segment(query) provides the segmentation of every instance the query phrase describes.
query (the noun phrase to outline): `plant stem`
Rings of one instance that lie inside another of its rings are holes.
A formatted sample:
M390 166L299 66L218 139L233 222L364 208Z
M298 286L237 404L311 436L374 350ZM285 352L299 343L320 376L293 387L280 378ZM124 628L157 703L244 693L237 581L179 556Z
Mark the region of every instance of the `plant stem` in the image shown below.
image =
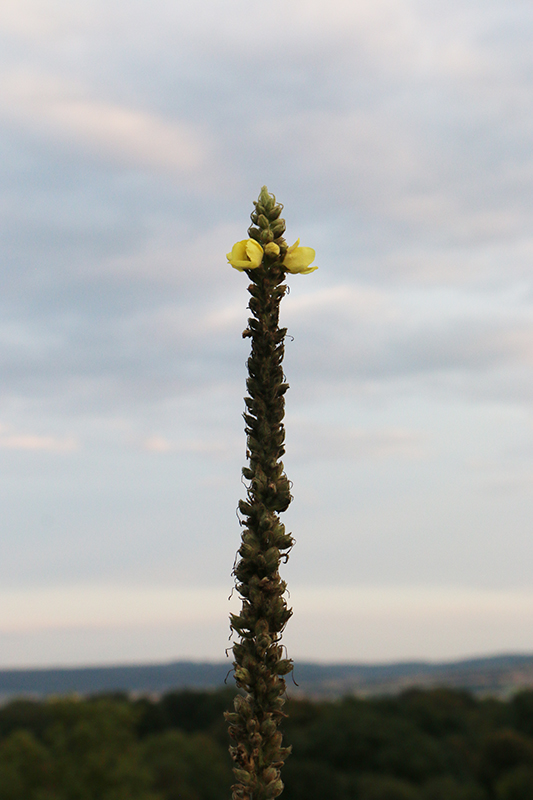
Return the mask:
M283 260L288 247L282 236L286 226L280 216L282 208L263 186L248 234L264 247L273 241L279 248L267 248L261 267L246 270L251 282L249 287L251 316L243 336L251 338L251 354L249 358L245 420L246 426L248 467L243 468L243 475L249 482L246 499L238 504L244 518L242 540L234 572L237 590L242 598L241 615L231 615L231 628L240 638L233 648L236 685L246 693L235 698L235 712L226 714L233 743L229 750L235 762L233 800L269 800L281 794L283 787L279 772L291 748L284 748L278 726L283 717L285 683L284 676L292 670L292 660L283 657L281 635L292 613L284 598L286 583L280 579L279 566L282 558L286 560L293 541L277 515L287 509L291 500L290 487L281 459L284 453L284 395L287 389L282 368L286 328L279 328L279 307L286 290Z

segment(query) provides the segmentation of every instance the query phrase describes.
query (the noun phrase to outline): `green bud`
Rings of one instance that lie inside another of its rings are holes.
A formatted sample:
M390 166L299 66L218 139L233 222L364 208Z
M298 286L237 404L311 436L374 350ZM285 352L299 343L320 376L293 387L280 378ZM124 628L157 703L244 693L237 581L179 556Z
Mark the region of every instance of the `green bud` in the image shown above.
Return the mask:
M272 221L277 220L280 215L283 208L283 204L276 204L267 214L269 220Z
M261 229L253 226L248 227L248 233L249 237L257 241L261 241L260 237L261 231Z
M286 228L286 222L282 219L278 219L270 223L270 228L274 233L276 238L280 236L285 232Z
M275 237L274 233L269 229L261 230L259 235L258 240L263 245L273 241Z
M271 210L275 205L276 201L275 196L270 194L266 186L262 186L258 200L258 204L266 210Z

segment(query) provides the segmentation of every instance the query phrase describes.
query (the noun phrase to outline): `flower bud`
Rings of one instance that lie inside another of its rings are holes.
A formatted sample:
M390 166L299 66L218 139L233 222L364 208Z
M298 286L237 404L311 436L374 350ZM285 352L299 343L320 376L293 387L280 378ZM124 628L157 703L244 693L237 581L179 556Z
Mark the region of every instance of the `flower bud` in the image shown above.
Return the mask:
M275 237L273 232L269 229L265 229L260 231L259 238L260 242L264 245L273 241Z
M269 242L269 243L265 245L264 250L265 254L269 256L276 257L280 254L280 246L273 242Z
M273 221L279 218L280 215L283 208L283 204L276 204L268 213L267 215L270 221Z
M274 207L276 203L275 196L270 194L266 186L262 186L260 194L258 200L258 204L260 205L268 211L270 211Z
M279 236L285 232L286 226L285 222L282 218L272 222L270 226L275 235Z

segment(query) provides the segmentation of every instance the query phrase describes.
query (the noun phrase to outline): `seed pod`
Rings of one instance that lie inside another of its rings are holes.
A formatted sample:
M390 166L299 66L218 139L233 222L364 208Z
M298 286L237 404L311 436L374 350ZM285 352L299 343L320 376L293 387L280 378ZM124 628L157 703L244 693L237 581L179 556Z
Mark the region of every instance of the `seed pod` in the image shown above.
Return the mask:
M269 571L273 571L277 569L279 565L279 552L277 547L272 547L267 550L264 556L266 567Z
M261 731L266 737L270 737L275 734L277 730L277 725L270 716L262 722L261 727Z
M242 783L249 786L252 782L252 777L250 773L245 770L235 768L234 771L235 777Z
M282 659L277 662L276 667L276 671L278 675L285 675L291 672L293 668L293 661L290 659Z
M289 534L281 534L276 537L275 542L276 546L281 550L290 548L293 544L293 537Z
M265 783L268 784L275 780L277 780L279 775L279 770L273 767L269 767L263 770L262 777Z
M245 684L249 683L251 678L249 671L242 667L240 667L235 670L235 678L238 683Z
M256 557L259 553L259 545L253 544L243 543L239 550L240 555L244 558L248 559L252 559Z
M266 786L264 791L265 793L264 795L267 800L278 797L282 793L284 786L282 781L283 780L279 779L275 781Z
M247 515L250 514L252 509L250 505L246 502L242 500L240 500L238 505L239 509L242 513Z

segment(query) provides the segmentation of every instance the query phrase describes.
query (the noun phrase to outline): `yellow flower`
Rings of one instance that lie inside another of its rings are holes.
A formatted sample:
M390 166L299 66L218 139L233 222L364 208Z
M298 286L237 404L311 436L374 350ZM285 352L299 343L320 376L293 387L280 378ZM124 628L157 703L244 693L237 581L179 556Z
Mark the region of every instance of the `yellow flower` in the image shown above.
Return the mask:
M299 238L293 245L289 247L283 261L283 265L287 271L294 274L298 273L303 274L307 274L319 268L309 266L315 258L315 250L309 247L299 247Z
M240 271L247 269L253 269L258 268L261 264L263 256L263 249L259 243L252 239L247 239L234 244L231 253L227 253L227 258L232 267Z

